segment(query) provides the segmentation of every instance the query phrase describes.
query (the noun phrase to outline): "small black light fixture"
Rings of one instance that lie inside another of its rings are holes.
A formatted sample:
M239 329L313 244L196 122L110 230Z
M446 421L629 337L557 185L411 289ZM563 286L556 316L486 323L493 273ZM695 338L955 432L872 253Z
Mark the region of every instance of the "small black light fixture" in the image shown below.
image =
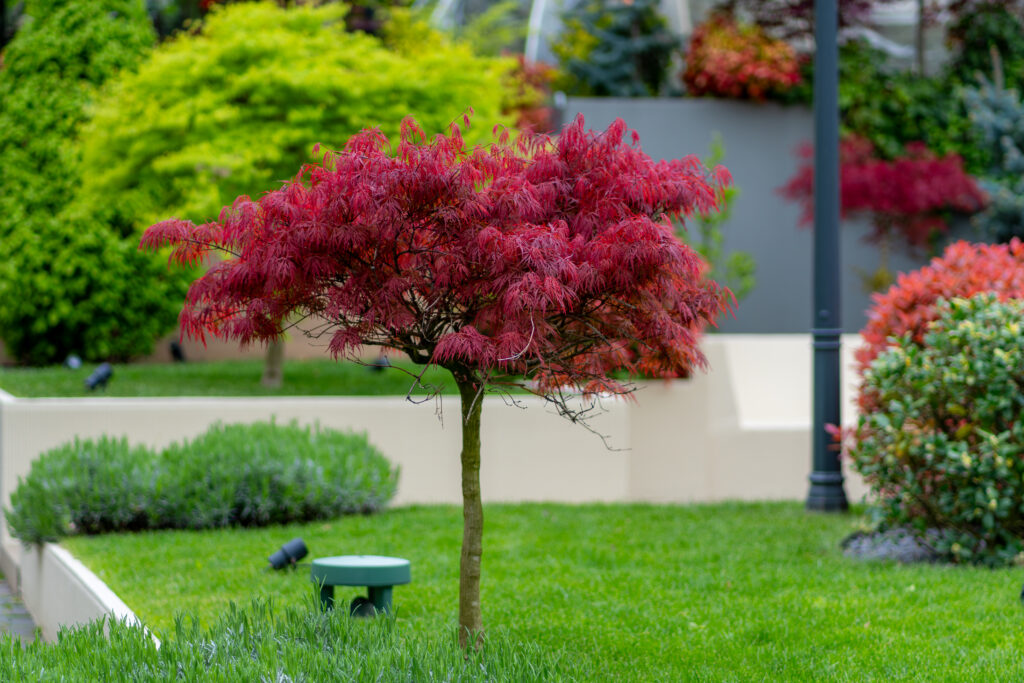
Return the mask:
M113 374L112 366L105 362L98 366L85 380L85 386L90 392L102 387L104 390Z
M169 348L172 359L176 362L186 362L186 357L183 348L179 342L172 340L169 345Z
M295 538L282 545L282 547L268 558L273 569L278 570L288 566L294 567L298 561L302 559L308 554L308 550L304 542L301 538Z

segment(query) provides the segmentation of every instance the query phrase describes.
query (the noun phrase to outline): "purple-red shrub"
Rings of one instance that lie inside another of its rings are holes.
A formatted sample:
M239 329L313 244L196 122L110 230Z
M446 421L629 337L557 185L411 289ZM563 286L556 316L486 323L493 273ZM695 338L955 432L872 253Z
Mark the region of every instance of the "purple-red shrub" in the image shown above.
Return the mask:
M893 160L880 159L871 141L855 136L847 136L840 143L840 191L842 216L865 212L872 216L873 238L878 239L891 234L901 235L910 246L925 246L935 235L949 232L948 216L950 212L973 213L984 207L987 198L973 178L964 171L962 158L953 153L939 158L922 143L907 144L905 155ZM798 152L804 162L790 181L778 191L784 196L802 204L801 225L813 225L813 149L806 144Z

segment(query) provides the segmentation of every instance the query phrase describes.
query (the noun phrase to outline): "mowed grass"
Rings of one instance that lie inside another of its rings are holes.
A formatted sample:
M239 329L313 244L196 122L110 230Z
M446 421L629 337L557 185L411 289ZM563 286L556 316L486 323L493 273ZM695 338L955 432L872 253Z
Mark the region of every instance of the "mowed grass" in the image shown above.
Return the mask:
M852 561L842 556L838 543L861 522L857 516L808 514L797 503L689 505L488 505L485 510L482 600L485 623L529 647L560 652L566 678L581 680L677 681L682 680L1019 680L1024 678L1024 610L1020 602L1021 571ZM158 632L171 630L176 612L195 614L209 625L234 602L246 606L254 596L271 598L279 605L298 605L310 599L309 558L342 554L381 554L411 559L414 583L394 589L398 628L413 636L451 631L456 624L461 510L450 506L398 508L373 517L355 517L299 526L208 532L170 532L71 538L63 542ZM312 554L296 572L268 571L266 557L295 535L304 538ZM339 588L335 595L346 602L361 591Z
M195 396L253 396L406 395L423 368L407 361L393 361L394 367L377 370L355 362L325 360L285 361L283 387L271 390L260 385L263 369L263 360L250 360L165 364L118 364L113 366L113 376L106 388L90 392L85 388L84 381L97 366L91 363L74 370L60 366L40 368L0 368L0 389L21 398L102 396L125 397ZM449 372L430 366L423 375L423 383L442 387L444 393L458 393ZM424 396L429 392L418 388L413 395Z

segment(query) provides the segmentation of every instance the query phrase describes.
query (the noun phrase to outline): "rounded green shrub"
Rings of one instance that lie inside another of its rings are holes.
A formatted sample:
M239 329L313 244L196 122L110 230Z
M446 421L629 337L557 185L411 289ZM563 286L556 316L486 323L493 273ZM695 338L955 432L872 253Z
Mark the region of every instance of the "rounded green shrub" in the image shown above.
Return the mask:
M260 526L335 517L347 514L376 512L395 494L397 478L386 459L360 434L345 433L318 427L281 426L273 423L215 425L194 440L172 445L162 452L156 495L157 517L169 526L194 529L230 526Z
M879 409L861 416L851 436L849 452L855 469L863 475L877 498L877 511L883 524L911 526L923 534L930 529L929 542L939 554L954 562L1001 564L1024 559L1024 422L1020 419L1024 411L1024 301L1013 299L1001 302L990 292L963 299L940 300L938 320L931 322L922 344L906 334L896 345L881 353L865 372L862 390L875 393Z
M14 491L6 517L10 532L26 544L53 541L70 534L177 528L196 529L301 522L381 510L395 494L398 473L364 435L272 423L215 425L195 439L174 444L158 453L144 446L130 446L126 439L75 440L40 455Z
M142 446L131 447L126 440L102 437L97 440L75 440L44 453L33 463L29 474L12 493L10 507L5 514L11 534L27 542L51 542L71 533L93 534L113 530L135 530L149 526L149 503L155 466L152 451Z
M66 218L35 221L33 231L19 230L2 241L10 251L0 262L0 329L8 352L21 361L33 365L43 365L61 361L73 352L88 360L124 361L151 352L156 339L174 326L189 277L185 271L169 268L163 255L139 251L134 240L121 239L110 234L106 227L82 215L76 219Z

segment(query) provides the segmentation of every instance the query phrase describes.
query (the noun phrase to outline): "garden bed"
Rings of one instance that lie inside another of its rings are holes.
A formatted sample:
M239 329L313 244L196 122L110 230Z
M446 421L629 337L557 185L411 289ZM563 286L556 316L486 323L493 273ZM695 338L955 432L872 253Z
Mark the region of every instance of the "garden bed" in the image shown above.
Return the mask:
M857 516L810 515L793 503L692 506L608 505L488 505L482 595L485 622L504 652L536 657L550 678L585 680L749 680L942 679L955 670L958 678L1014 679L1024 675L1017 646L1020 636L1019 578L1013 571L856 561L843 557L839 542L863 521ZM450 641L455 622L461 513L454 506L404 507L373 517L358 517L300 526L216 532L179 532L73 538L64 543L130 605L167 645L177 639L174 615L180 611L197 615L204 627L228 612L231 601L245 607L254 597L271 598L279 613L289 606L313 609L308 563L293 572L267 571L266 556L294 535L303 537L314 556L358 552L398 555L412 560L413 583L395 589L397 643L387 656L396 657L427 640Z

